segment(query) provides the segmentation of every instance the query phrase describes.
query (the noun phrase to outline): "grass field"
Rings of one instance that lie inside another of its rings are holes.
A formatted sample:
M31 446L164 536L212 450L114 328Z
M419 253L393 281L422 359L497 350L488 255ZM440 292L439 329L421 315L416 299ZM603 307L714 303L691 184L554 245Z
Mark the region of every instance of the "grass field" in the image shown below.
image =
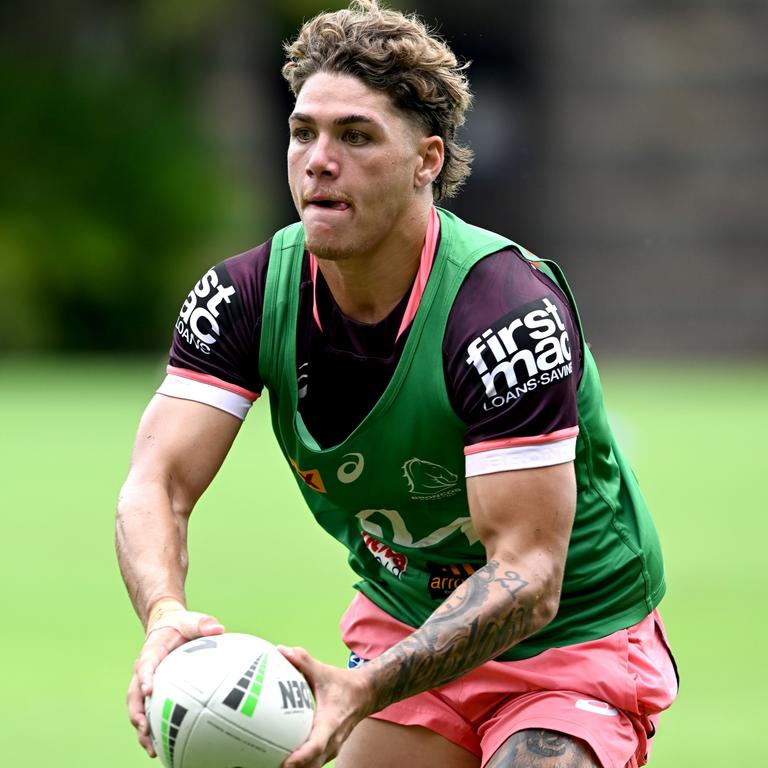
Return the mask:
M75 364L0 362L0 509L2 513L0 572L3 594L0 761L3 765L132 768L150 765L137 747L124 714L123 697L133 659L141 643L141 631L122 586L112 547L114 498L126 472L133 432L144 405L162 375L162 364L85 361ZM679 701L663 720L652 765L656 768L728 768L760 764L764 759L763 723L767 714L764 641L767 576L768 505L762 482L768 472L764 435L768 424L768 366L706 363L689 367L603 365L603 376L609 408L655 514L665 550L669 589L662 608L683 677ZM326 662L341 664L345 655L336 634L336 621L353 592L342 549L309 522L289 471L283 466L269 431L266 404L255 406L227 462L193 517L188 595L192 607L216 613L231 631L249 631L277 642L303 645Z

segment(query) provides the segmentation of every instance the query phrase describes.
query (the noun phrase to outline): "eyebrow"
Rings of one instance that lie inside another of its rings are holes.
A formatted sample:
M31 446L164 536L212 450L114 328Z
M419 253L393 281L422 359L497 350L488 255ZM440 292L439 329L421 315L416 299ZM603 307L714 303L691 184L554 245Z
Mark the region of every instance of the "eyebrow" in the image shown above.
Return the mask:
M335 125L342 126L351 124L360 123L378 125L377 121L365 115L359 114L350 114L336 118L333 122ZM295 112L289 116L289 121L303 122L310 124L315 124L314 118L307 114Z

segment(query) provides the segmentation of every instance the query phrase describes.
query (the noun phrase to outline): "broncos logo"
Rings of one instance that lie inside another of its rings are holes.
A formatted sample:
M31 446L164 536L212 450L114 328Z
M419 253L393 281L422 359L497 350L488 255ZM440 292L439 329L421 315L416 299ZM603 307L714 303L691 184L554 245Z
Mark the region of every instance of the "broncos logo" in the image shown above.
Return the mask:
M411 458L404 463L402 469L409 486L409 491L414 495L429 496L452 489L457 485L459 479L456 474L438 464L417 458Z

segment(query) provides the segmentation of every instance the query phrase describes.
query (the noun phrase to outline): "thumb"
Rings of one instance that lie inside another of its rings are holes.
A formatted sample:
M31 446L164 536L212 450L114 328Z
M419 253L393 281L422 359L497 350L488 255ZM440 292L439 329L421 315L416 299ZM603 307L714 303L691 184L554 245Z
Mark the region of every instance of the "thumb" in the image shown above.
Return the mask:
M298 647L290 647L278 645L277 650L294 666L303 674L307 677L311 677L312 670L315 664L315 660L304 648Z
M203 613L184 610L180 610L167 613L151 626L149 632L168 627L174 629L186 640L191 640L201 636L220 634L226 630L218 620L211 616Z
M224 626L215 618L209 615L205 615L198 621L198 630L201 635L214 635L223 633L225 630Z
M192 639L202 636L220 634L224 632L224 626L216 619L212 616L196 612L185 611L184 613L178 616L179 621L177 628L181 634L188 639Z

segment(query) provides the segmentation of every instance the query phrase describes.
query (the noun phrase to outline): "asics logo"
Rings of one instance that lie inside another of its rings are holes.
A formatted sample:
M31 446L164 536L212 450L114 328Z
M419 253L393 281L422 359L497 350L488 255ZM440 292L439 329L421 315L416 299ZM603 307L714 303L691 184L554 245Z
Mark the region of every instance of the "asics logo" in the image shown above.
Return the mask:
M348 453L343 456L345 459L350 456L350 459L339 466L337 473L337 477L340 482L346 484L352 483L360 477L364 469L365 463L364 456L360 453Z

